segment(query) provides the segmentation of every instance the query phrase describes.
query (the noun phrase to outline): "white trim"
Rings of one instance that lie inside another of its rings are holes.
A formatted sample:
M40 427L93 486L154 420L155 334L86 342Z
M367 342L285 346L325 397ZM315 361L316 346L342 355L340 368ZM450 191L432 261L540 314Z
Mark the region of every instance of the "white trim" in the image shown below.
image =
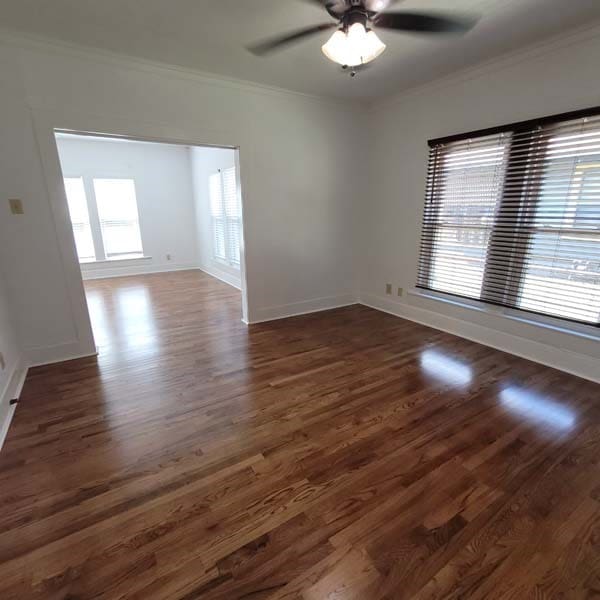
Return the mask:
M112 278L157 273L171 272L187 270L197 270L198 266L194 264L174 264L172 265L124 265L111 268L85 269L82 268L82 277L84 281L91 280ZM108 263L112 263L116 261L102 261Z
M118 65L144 72L223 87L268 95L293 96L316 102L352 108L362 108L374 113L403 101L407 97L417 94L431 92L440 86L450 83L461 84L491 70L500 70L538 56L543 56L548 52L568 46L599 35L600 27L596 21L591 24L573 28L566 34L560 33L529 45L525 45L462 69L456 69L422 84L413 85L381 98L340 98L328 95L313 94L241 79L158 61L140 58L127 54L56 39L37 34L4 30L0 30L0 43L27 50L49 52L82 60L92 60L97 63L111 66Z
M97 352L95 348L93 352L81 352L81 344L75 340L73 341L51 346L28 348L25 349L25 355L30 367L52 364L85 357L96 356Z
M12 399L19 398L27 375L28 368L23 365L18 363L13 370L6 386L0 398L0 409L3 409L0 413L0 451L5 441L17 404L9 404ZM7 406L6 410L1 408Z
M220 269L216 266L212 266L200 265L197 269L237 289L241 291L241 280L239 275L237 276Z
M8 408L5 414L0 420L0 451L2 450L5 441L16 409L16 404L8 405Z
M153 256L143 256L128 258L110 258L99 260L80 261L80 265L82 269L88 265L102 264L106 263L109 264L130 263L134 261L144 261L151 260Z
M364 107L366 103L361 100L345 99L303 92L231 77L153 60L144 59L127 54L95 47L87 46L30 33L0 30L0 43L23 49L47 53L90 61L110 66L116 65L137 71L222 87L225 91L233 89L268 95L295 97L310 101L336 106L345 106L350 108Z
M74 328L77 348L71 351L78 356L94 352L96 348L84 291L83 283L67 201L57 146L52 124L45 122L41 114L30 109L38 153L38 158L42 171L47 201L50 209L57 241L62 274L66 284L66 289L72 321ZM38 355L32 350L33 357Z
M262 308L255 311L256 313L252 318L248 320L248 324L254 324L307 314L338 308L355 304L358 302L354 294L350 294L319 298L282 305Z
M408 295L420 297L435 300L463 308L467 308L475 311L499 314L499 307L492 305L485 305L469 298L459 298L455 296L444 294L440 292L425 290L421 290L417 288L412 288L407 291Z
M367 111L372 114L395 106L412 97L427 94L433 94L438 90L449 85L459 86L471 80L476 79L491 71L500 71L535 58L546 58L549 52L573 45L588 39L592 39L600 35L600 26L597 21L589 25L572 29L566 34L560 33L542 41L515 49L469 67L452 71L445 75L419 85L408 87L391 95L366 103ZM437 137L442 137L447 134L440 133ZM449 131L447 135L452 135L455 131ZM564 110L575 110L571 107ZM491 126L498 124L493 122Z
M523 337L517 336L418 307L403 303L397 302L366 293L362 295L360 301L363 305L461 337L541 364L558 369L595 382L600 383L600 362L597 358L541 343Z
M495 316L558 332L577 337L600 342L600 329L594 326L577 323L572 323L548 316L525 312L505 307L486 304L480 301L454 297L438 292L415 288L408 291L409 295L428 299L475 311L491 314Z

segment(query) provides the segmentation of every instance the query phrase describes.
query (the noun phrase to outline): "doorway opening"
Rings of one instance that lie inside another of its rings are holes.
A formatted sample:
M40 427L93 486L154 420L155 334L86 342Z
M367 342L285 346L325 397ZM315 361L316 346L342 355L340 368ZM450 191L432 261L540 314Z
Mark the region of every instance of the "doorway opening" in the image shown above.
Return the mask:
M241 321L242 315L242 296L245 292L242 209L237 149L154 141L75 132L55 131L56 141L73 235L73 244L80 267L95 342L101 356L104 349L148 352L160 344L161 319L169 320L176 311L184 322L190 316L199 318L207 302L212 303L210 319ZM188 315L180 315L186 308L178 294L184 296L189 308Z

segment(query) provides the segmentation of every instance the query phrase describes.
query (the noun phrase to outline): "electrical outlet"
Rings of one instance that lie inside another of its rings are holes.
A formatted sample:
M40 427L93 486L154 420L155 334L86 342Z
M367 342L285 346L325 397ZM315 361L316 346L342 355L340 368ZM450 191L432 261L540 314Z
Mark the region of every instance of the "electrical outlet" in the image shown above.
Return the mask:
M4 354L0 352L0 370L4 370L6 366L5 360L3 355Z
M385 290L385 291L387 295L391 295L392 293L392 284L390 283L386 283Z
M403 296L403 289L402 287L398 287L397 290L397 296L399 297Z
M171 261L172 259L172 255L170 254L166 254L166 259L167 261Z
M16 215L23 215L24 213L23 205L22 200L17 198L13 198L8 200L11 214Z

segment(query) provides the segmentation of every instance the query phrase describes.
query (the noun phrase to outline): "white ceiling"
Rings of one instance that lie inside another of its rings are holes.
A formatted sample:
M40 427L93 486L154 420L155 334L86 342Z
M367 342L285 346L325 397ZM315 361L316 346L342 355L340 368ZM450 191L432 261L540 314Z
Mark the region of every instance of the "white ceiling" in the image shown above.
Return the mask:
M314 94L367 100L374 99L429 81L437 77L568 30L600 19L600 0L407 0L397 3L396 9L478 13L482 17L475 29L462 38L441 36L429 37L381 31L380 36L388 46L386 52L368 69L352 79L321 54L320 47L331 33L324 33L272 56L257 58L244 49L245 44L299 27L330 21L325 11L305 0L0 0L0 27L29 33L232 77Z

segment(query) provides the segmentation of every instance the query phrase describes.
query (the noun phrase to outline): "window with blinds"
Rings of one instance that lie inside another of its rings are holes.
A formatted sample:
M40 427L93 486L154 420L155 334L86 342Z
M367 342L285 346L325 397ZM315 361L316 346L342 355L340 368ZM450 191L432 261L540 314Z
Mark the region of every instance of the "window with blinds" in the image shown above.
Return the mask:
M209 179L209 186L213 241L213 254L215 259L223 261L234 267L239 268L240 264L241 215L238 199L235 168L231 167L212 174Z
M143 253L135 188L135 182L131 179L94 179L93 182L96 202L100 224L105 255L107 259L133 258L142 257Z
M77 254L80 262L90 262L95 260L95 250L84 184L81 177L64 178L65 189L74 236Z
M137 258L144 257L143 251L134 179L92 179L93 193L86 195L86 184L83 177L65 177L64 184L78 257L80 263Z
M600 326L600 115L599 111L586 111L521 123L471 134L430 141L430 154L417 287L456 295L489 303Z

